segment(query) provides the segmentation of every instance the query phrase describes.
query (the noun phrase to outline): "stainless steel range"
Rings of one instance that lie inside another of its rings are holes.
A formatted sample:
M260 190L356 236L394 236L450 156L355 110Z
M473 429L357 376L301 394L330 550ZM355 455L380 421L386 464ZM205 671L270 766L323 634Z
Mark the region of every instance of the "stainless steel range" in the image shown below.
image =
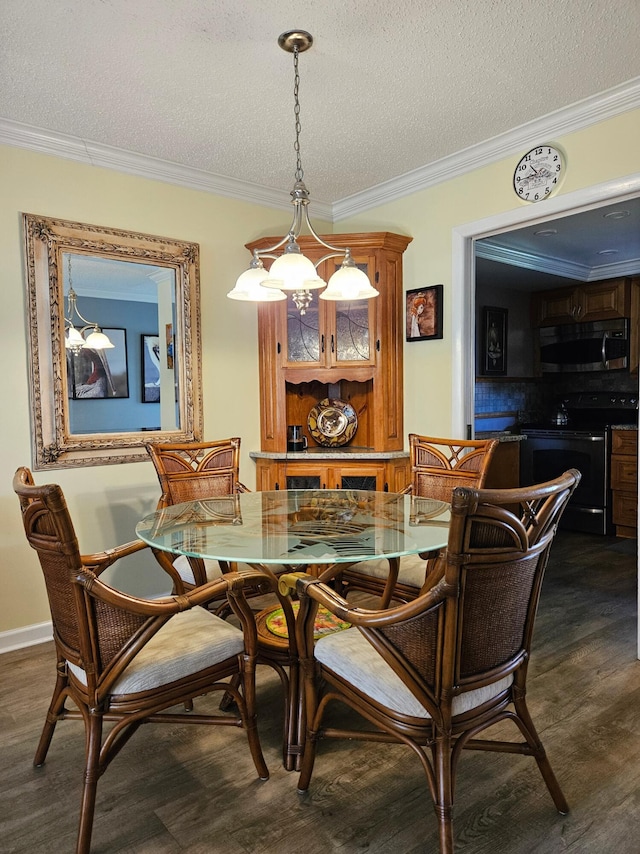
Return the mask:
M611 497L609 467L610 457L611 427L617 425L638 425L638 399L636 395L599 392L595 393L577 393L566 396L546 425L538 424L524 425L522 431L528 438L521 443L521 485L530 485L551 479L572 467L581 471L582 479L563 516L561 526L566 529L608 535L615 533L611 519Z

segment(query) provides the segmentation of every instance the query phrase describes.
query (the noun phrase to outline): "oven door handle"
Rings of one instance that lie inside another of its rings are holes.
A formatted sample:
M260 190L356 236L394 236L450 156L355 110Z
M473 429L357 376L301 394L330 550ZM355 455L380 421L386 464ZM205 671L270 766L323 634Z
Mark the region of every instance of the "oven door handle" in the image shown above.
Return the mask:
M607 341L609 337L609 333L605 331L602 336L601 349L601 355L602 365L605 370L608 366L608 360L606 357L606 347Z

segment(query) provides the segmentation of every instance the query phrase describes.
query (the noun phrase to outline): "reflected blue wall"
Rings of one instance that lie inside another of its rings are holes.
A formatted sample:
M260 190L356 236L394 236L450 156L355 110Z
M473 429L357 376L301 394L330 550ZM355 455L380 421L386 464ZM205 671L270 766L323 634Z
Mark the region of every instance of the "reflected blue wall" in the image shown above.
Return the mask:
M101 328L125 329L128 390L129 398L89 399L70 400L70 425L72 434L103 432L130 432L145 429L158 429L160 425L160 403L142 403L142 335L158 335L158 310L156 304L106 299L98 299L78 296L78 307L81 313L90 320L98 322Z

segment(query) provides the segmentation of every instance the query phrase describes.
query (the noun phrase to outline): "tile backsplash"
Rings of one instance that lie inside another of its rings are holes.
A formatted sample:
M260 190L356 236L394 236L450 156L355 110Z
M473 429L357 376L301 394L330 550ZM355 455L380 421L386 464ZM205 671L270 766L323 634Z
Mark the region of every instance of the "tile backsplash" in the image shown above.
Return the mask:
M574 374L536 379L492 380L480 379L475 386L475 433L482 432L515 429L522 423L545 421L554 407L568 392L608 391L626 393L638 392L638 377L623 370L590 374Z

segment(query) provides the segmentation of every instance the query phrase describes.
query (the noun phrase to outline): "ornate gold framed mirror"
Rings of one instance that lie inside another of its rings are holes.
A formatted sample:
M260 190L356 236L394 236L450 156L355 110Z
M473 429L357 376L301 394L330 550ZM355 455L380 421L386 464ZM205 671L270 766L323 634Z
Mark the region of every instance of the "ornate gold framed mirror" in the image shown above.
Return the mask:
M23 213L25 243L33 454L33 469L39 470L148 460L144 445L151 441L200 441L202 437L201 355L199 291L199 246L194 243Z

